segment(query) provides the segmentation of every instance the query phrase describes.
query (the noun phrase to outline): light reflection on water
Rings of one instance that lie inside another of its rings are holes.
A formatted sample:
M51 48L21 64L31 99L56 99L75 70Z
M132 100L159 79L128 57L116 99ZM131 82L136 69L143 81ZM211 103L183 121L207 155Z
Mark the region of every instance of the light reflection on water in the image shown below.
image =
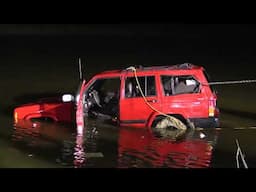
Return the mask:
M191 130L183 139L177 141L171 140L168 138L156 138L151 132L146 130L126 129L120 129L119 140L119 158L118 156L119 163L119 167L125 168L132 167L159 167L182 168L205 168L210 166L212 156L213 148L216 144L217 135L218 133L212 130L211 133L207 134L206 138L202 139L200 137L200 132Z
M60 158L57 159L57 162L67 166L72 166L76 168L89 167L95 167L94 162L90 159L93 158L98 153L98 149L97 145L98 141L98 135L96 135L94 131L96 129L93 127L91 128L87 128L85 134L83 135L78 135L74 134L72 138L69 140L64 140L62 145Z
M214 148L216 144L219 132L213 129L199 131L197 130L191 130L182 138L176 141L166 137L156 137L152 132L147 129L131 128L122 128L107 126L102 124L88 123L86 130L84 135L77 135L75 127L71 125L67 126L61 125L54 123L48 123L38 122L33 126L33 122L23 121L18 123L13 129L12 140L15 147L21 148L25 151L33 155L37 158L44 158L50 161L54 161L59 165L63 165L63 167L85 168L90 167L106 167L129 168L156 168L160 167L179 168L205 168L210 167ZM204 137L199 137L203 133Z

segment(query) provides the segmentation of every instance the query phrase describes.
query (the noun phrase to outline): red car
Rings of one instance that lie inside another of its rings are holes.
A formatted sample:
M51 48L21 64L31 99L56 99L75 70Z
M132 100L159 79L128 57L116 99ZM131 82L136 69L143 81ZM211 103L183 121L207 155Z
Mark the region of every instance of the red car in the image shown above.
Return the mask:
M84 116L100 118L112 122L116 122L119 126L142 127L161 127L168 119L167 125L178 128L183 126L184 127L194 126L199 127L217 127L219 124L218 120L219 112L216 103L217 97L214 91L208 83L208 77L206 72L203 67L185 63L177 65L169 66L138 67L138 68L131 67L121 70L106 71L95 75L92 79L87 82L83 81L76 96L65 95L61 98L44 99L37 102L24 105L15 108L14 113L15 122L21 119L47 118L59 122L69 122L80 121L75 114Z

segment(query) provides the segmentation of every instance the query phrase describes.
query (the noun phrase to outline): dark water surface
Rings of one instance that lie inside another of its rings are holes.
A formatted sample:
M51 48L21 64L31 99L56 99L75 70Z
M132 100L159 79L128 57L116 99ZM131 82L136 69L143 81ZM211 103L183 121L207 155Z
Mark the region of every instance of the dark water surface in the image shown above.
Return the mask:
M147 129L131 128L122 128L105 124L93 120L89 120L86 127L86 133L82 136L77 136L74 125L67 125L56 123L36 122L24 121L22 127L13 127L6 133L5 138L1 138L1 154L0 163L1 167L55 167L72 168L76 167L93 168L236 168L236 153L237 147L234 139L239 139L240 146L245 156L248 167L256 167L256 155L254 148L256 129L241 126L234 129L229 127L220 129L200 129L190 130L181 138L175 141L173 138L157 137L153 135L151 131ZM242 163L239 167L243 167Z
M32 101L45 96L59 95L63 93L75 93L78 85L78 75L77 58L81 56L84 67L84 75L87 80L96 73L109 69L121 69L134 65L167 65L188 62L204 66L214 81L227 80L255 79L255 41L256 26L226 25L155 25L126 27L116 27L104 25L105 32L102 28L84 33L82 32L72 35L65 33L48 35L23 33L1 33L0 40L0 127L0 168L30 167L34 168L59 167L148 167L217 168L221 167L236 168L236 139L238 139L242 151L245 155L245 159L249 167L256 167L255 137L256 131L256 122L255 103L256 93L255 84L228 86L217 86L218 94L218 103L221 110L221 130L206 129L190 131L177 142L167 138L155 138L148 129L120 128L92 121L88 123L85 136L77 136L74 125L51 124L39 123L33 126L28 124L27 128L13 126L13 109L18 105Z
M86 133L82 136L77 136L75 127L60 125L55 123L25 122L23 127L14 127L11 140L11 146L27 153L30 158L38 159L42 159L51 163L55 163L56 166L71 167L102 167L125 168L130 168L134 167L141 168L161 167L182 168L205 168L210 167L213 152L217 142L219 131L214 130L204 131L191 130L182 138L175 142L172 138L157 138L146 128L139 129L137 128L121 128L107 125L94 121L90 121L86 127Z

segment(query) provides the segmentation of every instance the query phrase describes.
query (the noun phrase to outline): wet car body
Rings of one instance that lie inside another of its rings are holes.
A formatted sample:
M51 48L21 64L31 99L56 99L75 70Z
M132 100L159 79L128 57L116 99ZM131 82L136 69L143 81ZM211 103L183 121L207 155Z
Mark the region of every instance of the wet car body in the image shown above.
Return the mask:
M60 95L60 97L48 98L41 99L36 102L25 104L20 106L16 108L14 114L15 122L19 119L29 120L34 119L46 119L51 120L57 122L70 122L74 121L75 115L74 117L75 104L73 101L67 102L63 102Z
M21 119L47 118L57 122L74 122L76 118L76 113L78 108L84 116L99 118L114 122L121 126L138 127L152 127L158 121L163 118L159 111L166 114L177 118L184 122L188 120L192 122L198 127L217 127L219 123L218 118L219 112L217 106L217 97L215 93L208 84L208 80L203 67L190 64L180 64L182 65L166 66L143 67L137 68L136 78L134 72L128 69L107 71L97 74L87 83L84 81L81 85L75 100L64 101L60 98L50 99L44 99L38 102L24 105L15 108L14 113L14 118L16 122ZM186 90L179 90L177 84L184 80ZM141 86L144 97L138 89L138 85ZM158 110L151 110L153 108ZM192 85L193 89L190 88Z

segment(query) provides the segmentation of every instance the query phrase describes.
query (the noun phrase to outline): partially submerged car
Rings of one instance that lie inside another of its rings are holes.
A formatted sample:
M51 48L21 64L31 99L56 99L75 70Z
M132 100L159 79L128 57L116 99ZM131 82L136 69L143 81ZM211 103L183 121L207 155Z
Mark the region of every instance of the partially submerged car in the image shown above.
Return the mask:
M20 106L14 109L14 118L16 123L21 119L35 119L46 118L58 122L80 122L77 118L86 117L90 117L103 119L110 122L114 122L120 126L141 127L153 127L157 128L170 127L181 129L189 127L217 127L219 123L218 119L219 115L219 111L217 107L217 97L215 92L208 83L208 75L203 67L187 63L170 66L132 67L122 70L117 70L107 71L97 74L87 82L83 81L79 87L77 96L65 95L58 99L44 99L37 102Z

